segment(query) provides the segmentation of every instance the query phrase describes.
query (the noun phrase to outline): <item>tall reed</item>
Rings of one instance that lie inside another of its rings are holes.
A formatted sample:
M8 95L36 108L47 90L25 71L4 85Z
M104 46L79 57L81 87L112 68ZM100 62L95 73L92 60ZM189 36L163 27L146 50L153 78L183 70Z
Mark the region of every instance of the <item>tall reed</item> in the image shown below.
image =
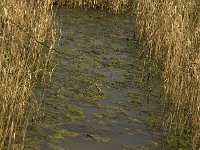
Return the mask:
M11 149L15 150L24 148L23 147L27 127L30 123L30 120L36 119L38 111L39 103L34 93L37 83L41 84L45 83L46 77L48 74L48 64L51 57L53 43L54 32L52 29L52 5L50 0L31 0L33 1L25 0L1 0L0 3L0 149ZM43 46L48 44L51 46Z
M127 8L131 1L129 0L55 0L55 2L56 2L60 5L65 5L69 6L73 8L82 8L86 9L90 8L99 9L106 9L108 10L116 13L117 12L125 10Z
M187 135L190 142L189 146L194 150L199 148L200 134L200 42L200 4L198 0L140 0L137 4L137 8L136 12L137 16L137 26L139 30L138 38L141 42L145 43L146 47L147 65L148 63L151 69L154 66L161 67L163 71L164 86L166 95L165 106L166 113L163 125L166 131L182 138Z

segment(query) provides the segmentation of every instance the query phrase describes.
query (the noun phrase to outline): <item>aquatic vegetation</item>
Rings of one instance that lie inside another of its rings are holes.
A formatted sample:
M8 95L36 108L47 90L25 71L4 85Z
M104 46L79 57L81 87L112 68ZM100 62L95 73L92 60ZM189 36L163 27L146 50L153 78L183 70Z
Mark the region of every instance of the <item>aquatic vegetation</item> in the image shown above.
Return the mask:
M154 141L149 141L148 144L151 148L157 148L158 146L158 142Z
M140 120L142 119L135 118L128 118L128 122L139 123L143 122Z
M70 132L66 130L62 129L63 130L58 129L57 130L53 130L51 135L48 137L52 140L56 140L63 139L68 136L69 137L75 137L79 135L78 133L74 132Z
M67 105L66 107L67 111L74 115L81 116L83 116L83 112L80 110L81 109L75 106L73 106Z
M105 122L103 124L107 125L112 124L118 122L121 117L126 116L128 115L128 111L125 108L116 106L107 106L101 109L105 111L97 113L94 114L94 118L98 120L97 121L100 119L105 120Z
M138 101L140 101L139 97L140 95L140 94L134 91L129 91L124 94L124 95L130 98L131 98L132 101L136 101L138 103L142 103Z
M186 147L190 147L192 141L191 140L190 136L186 135L183 136L185 137L181 137L177 135L171 135L169 136L168 136L166 141L167 141L168 144L172 147L178 147L180 149L185 149Z

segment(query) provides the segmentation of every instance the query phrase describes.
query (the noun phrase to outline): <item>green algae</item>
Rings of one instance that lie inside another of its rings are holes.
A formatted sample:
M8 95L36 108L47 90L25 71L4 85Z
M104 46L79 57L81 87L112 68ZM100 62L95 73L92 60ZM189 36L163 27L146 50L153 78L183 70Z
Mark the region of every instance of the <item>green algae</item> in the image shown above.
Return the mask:
M84 114L80 109L80 108L76 106L71 106L73 105L69 106L71 105L66 105L66 108L69 113L70 111L70 114L73 114L75 116L79 116L80 117L84 116Z
M114 123L117 123L118 122L120 117L125 116L129 115L128 114L128 111L122 107L112 106L104 108L104 112L95 113L93 116L98 120L100 119L104 120L108 120L105 122L99 122L101 125L102 123L105 124L109 125L111 122L111 124Z
M128 122L137 123L142 123L141 119L135 118L128 118Z
M52 131L51 135L48 137L52 140L57 140L64 139L66 137L76 137L80 134L75 132L70 132L66 130L62 129L64 130L60 130L58 129L53 131Z
M153 148L157 148L159 146L158 142L154 141L148 141L148 146Z
M172 134L174 135L170 134L172 135L169 134L166 139L167 139L167 141L168 145L178 150L183 150L187 149L185 148L190 149L190 146L192 142L192 141L188 139L190 139L186 134L181 136L176 135Z

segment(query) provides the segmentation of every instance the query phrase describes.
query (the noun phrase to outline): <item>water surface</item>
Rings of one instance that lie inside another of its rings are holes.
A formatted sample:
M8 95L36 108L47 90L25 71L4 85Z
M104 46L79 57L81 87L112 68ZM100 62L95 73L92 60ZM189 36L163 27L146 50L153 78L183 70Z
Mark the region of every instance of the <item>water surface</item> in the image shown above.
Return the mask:
M133 36L134 34L134 18L126 15L113 15L106 12L89 10L83 11L73 10L62 7L57 10L57 16L58 27L62 31L57 35L58 43L57 47L61 53L55 53L54 56L52 66L55 66L52 82L50 83L45 91L44 107L41 108L45 115L41 117L40 121L33 128L29 130L26 149L37 149L42 150L46 149L71 150L122 150L145 149L159 150L170 149L160 140L159 129L153 128L153 124L158 120L161 115L160 111L162 90L159 79L152 79L147 83L143 77L145 74L142 61L138 57L141 51Z

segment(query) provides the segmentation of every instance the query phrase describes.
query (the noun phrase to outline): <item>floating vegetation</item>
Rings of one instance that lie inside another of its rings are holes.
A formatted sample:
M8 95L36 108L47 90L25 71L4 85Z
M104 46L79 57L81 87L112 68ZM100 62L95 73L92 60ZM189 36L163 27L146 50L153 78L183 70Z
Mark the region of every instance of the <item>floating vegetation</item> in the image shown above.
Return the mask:
M79 116L80 117L84 115L84 114L80 109L79 107L75 106L73 106L67 105L66 108L69 113L75 115L75 116Z
M141 119L135 118L128 118L128 122L135 123L142 123Z
M109 123L114 123L118 122L121 117L126 116L128 115L128 111L122 107L112 106L104 108L103 107L104 112L95 113L94 116L97 120L100 119L105 120L104 124L107 125L111 124Z
M149 147L153 148L157 148L158 146L158 142L154 141L149 141L148 144Z
M74 132L70 132L66 130L62 129L64 130L57 129L57 130L52 131L51 135L48 137L52 140L57 140L64 139L66 137L75 137L79 135L78 133Z

